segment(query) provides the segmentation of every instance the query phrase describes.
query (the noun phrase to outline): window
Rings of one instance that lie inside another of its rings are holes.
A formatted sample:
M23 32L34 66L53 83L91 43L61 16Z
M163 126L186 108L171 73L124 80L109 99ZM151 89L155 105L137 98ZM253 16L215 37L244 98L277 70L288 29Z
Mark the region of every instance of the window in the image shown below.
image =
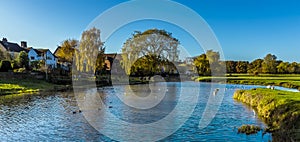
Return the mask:
M47 60L52 60L52 57L47 56Z
M34 56L31 56L30 59L33 60L35 59Z

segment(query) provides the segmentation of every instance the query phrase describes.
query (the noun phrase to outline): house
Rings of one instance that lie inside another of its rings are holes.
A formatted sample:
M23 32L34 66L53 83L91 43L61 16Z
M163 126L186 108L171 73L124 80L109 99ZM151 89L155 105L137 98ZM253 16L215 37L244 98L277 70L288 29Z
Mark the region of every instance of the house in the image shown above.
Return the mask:
M106 53L105 55L104 53L105 62L106 68L107 66L106 70L110 72L112 74L123 74L125 73L123 68L121 66L122 56L121 54L113 53Z
M1 49L4 53L5 52L9 53L12 59L16 59L14 58L18 57L19 53L22 51L28 51L26 50L27 46L27 42L23 41L21 41L21 46L18 45L20 44L9 42L8 41L6 38L3 38L1 42L0 40L0 51Z
M104 60L105 58L104 63L106 67L106 70L110 71L112 67L112 65L117 55L117 53L107 53L109 54L104 54Z
M186 57L185 62L187 64L192 65L194 61L198 56L193 56L195 57Z
M45 60L46 65L50 68L56 68L57 66L57 59L55 55L53 54L52 53L49 49L40 49L28 48L29 52L28 50L28 54L29 60L30 62L35 61Z

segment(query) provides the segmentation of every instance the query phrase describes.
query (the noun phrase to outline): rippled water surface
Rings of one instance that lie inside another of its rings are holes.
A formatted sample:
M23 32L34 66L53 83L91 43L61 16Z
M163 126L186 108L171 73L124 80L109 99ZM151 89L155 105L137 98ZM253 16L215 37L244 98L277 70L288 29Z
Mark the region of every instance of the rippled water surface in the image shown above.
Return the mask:
M226 90L221 104L216 115L208 126L202 129L199 128L199 122L205 109L208 100L211 95L211 83L205 83L187 82L175 83L170 82L166 84L167 89L163 90L166 95L162 98L159 96L154 96L155 99L160 98L161 102L150 109L141 110L128 106L119 99L120 91L124 96L133 95L124 93L131 89L133 94L144 95L138 92L150 93L159 89L162 84L156 83L152 89L145 85L125 86L118 86L102 88L97 90L106 106L110 106L109 111L123 121L138 124L149 124L160 120L167 116L176 106L180 95L197 95L182 91L182 87L187 86L196 86L200 87L200 93L197 104L192 114L179 130L171 135L161 140L164 141L267 141L272 139L269 133L263 136L261 132L257 134L247 136L243 134L237 134L237 128L243 124L253 124L265 127L263 122L259 120L252 109L232 99L233 94L236 89L250 89L257 86L233 85L222 85ZM21 95L0 96L0 141L111 141L111 139L98 132L95 128L90 125L84 116L86 109L79 113L79 108L73 92L58 92L56 93ZM130 129L121 129L125 127L119 126L120 132L116 133L130 138L135 136ZM174 118L175 122L186 110L177 111L178 118ZM186 109L190 109L188 106ZM157 130L158 132L163 130Z

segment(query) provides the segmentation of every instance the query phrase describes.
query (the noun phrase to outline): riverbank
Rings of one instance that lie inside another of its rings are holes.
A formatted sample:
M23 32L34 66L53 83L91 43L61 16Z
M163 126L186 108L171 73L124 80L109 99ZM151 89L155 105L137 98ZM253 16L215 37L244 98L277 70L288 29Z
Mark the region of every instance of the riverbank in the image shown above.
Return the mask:
M27 79L0 79L0 95L18 94L23 93L35 93L42 92L59 91L69 89L71 88L70 85L58 85L47 82L45 80L35 79L31 79L25 78Z
M225 80L226 78L226 83L233 84L255 85L263 85L265 86L270 85L281 86L283 87L296 89L300 90L300 75L298 74L262 74L254 76L255 75L245 74L229 74L225 76L227 77L219 77L203 76L195 78L193 78L194 81L205 82L209 82L213 79L217 79L215 80L221 79Z
M264 119L267 124L269 128L266 130L273 133L273 139L277 141L277 140L282 141L299 141L300 139L300 93L294 92L276 90L257 88L258 89L246 90L239 90L235 92L233 98L246 104L251 106L256 110L258 115Z

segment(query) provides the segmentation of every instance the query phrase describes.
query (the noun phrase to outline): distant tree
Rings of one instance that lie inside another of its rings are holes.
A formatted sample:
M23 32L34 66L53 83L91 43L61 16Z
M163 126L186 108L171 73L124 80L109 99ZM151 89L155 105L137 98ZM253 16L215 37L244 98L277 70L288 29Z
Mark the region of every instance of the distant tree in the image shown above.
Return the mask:
M207 58L211 64L218 64L219 60L220 60L220 56L219 52L216 52L212 50L207 50L206 54Z
M298 64L296 62L292 62L294 63L289 64L287 68L288 73L292 74L297 73L298 69Z
M262 64L262 72L265 73L272 73L272 74L276 73L277 69L276 66L277 68L277 64L276 60L277 58L276 56L271 54L267 54L265 58L264 59L263 63Z
M235 61L226 61L226 72L229 73L236 73L236 66L237 62Z
M28 69L29 67L29 60L28 55L25 51L21 51L19 54L19 55L16 60L18 64L19 67L22 67Z
M72 39L67 39L69 40L65 40L61 43L60 47L58 47L56 54L55 52L55 56L56 56L64 61L66 61L71 63L73 62L73 58L75 53L75 49L79 43L78 40Z
M257 59L253 61L248 65L247 70L247 72L253 74L257 74L262 73L262 66L263 60L261 59Z
M236 65L236 72L239 73L247 73L247 69L249 62L247 61L238 61Z
M220 56L219 52L211 50L207 50L206 53L207 59L209 60L210 68L211 72L218 73L223 72L221 71L222 69L222 62L220 60ZM226 68L223 69L226 70ZM224 66L225 68L225 63Z
M168 60L171 62L177 61L179 52L178 49L179 42L176 38L172 37L172 34L164 30L152 29L150 29L143 32L137 31L136 30L133 34L131 38L127 39L122 48L122 59L123 59L121 63L125 71L128 75L131 74L132 66L139 66L135 61L142 57L148 57L152 58L155 57L156 59L154 60L159 61L158 57L159 57L164 60ZM136 68L138 67L134 67L132 68Z
M101 42L100 35L100 30L95 28L93 28L83 32L81 37L79 49L75 51L76 63L76 67L78 71L84 72L95 73L96 67L96 60L98 56L103 57L104 51L105 49L103 45L103 42ZM100 62L104 63L104 59Z
M277 73L284 74L284 73L288 73L289 62L282 62L276 67L277 69Z
M296 73L299 74L300 74L300 63L298 63L297 66Z
M210 64L206 54L203 54L199 56L194 59L194 64L196 68L196 72L200 75L211 75Z

